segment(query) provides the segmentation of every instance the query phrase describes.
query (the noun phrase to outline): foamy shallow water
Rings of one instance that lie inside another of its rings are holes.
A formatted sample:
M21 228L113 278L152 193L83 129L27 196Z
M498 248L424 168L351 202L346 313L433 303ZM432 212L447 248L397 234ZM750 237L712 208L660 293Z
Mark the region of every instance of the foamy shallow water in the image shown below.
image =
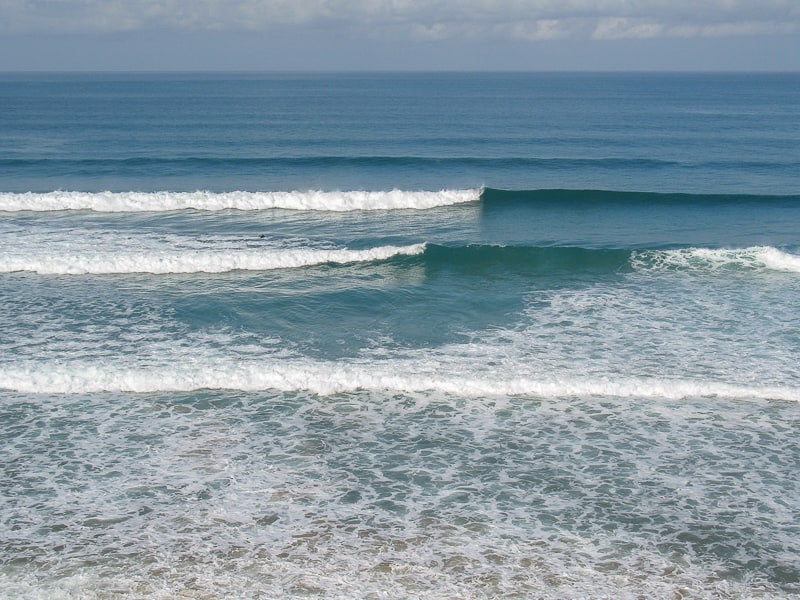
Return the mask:
M180 395L4 396L0 420L8 454L3 466L3 487L8 490L3 522L3 586L8 595L26 597L443 597L456 598L513 597L772 597L800 591L797 512L800 508L796 468L800 454L796 439L800 408L796 403L694 399L675 401L608 398L491 398L464 400L437 394L349 394L334 396L205 392Z

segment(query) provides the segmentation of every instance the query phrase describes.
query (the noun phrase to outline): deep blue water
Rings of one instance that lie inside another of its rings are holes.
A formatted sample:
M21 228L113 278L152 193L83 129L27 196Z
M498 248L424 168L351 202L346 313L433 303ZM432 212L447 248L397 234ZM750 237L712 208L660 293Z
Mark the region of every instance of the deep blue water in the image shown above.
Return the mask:
M0 593L12 597L309 597L788 597L800 593L800 370L800 74L4 74L0 80Z

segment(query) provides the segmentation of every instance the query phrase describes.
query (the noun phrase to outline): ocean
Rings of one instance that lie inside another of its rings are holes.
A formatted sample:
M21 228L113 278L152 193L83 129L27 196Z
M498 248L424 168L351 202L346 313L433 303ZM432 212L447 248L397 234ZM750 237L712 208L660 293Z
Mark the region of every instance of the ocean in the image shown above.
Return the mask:
M800 596L800 74L492 73L98 73L0 74L0 598L784 598Z

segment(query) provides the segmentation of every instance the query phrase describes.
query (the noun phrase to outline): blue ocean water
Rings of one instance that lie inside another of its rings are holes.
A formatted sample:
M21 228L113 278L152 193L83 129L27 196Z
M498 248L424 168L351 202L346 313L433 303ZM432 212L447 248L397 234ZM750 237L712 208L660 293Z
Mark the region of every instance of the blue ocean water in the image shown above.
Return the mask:
M488 598L792 597L800 588L800 74L379 74L0 74L0 596L34 598L187 597Z

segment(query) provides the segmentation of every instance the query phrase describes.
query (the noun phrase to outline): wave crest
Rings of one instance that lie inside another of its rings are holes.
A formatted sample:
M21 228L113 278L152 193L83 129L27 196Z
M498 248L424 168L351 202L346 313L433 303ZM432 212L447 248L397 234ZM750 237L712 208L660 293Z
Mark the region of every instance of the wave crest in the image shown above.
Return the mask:
M339 249L318 249L240 250L146 251L131 253L103 252L76 255L62 254L0 256L0 272L32 272L45 275L118 274L148 273L155 274L199 273L219 273L241 270L257 271L304 267L330 263L340 264L384 260L397 256L411 256L424 253L425 243L406 246L384 246L361 250Z
M424 191L407 191L395 189L390 191L306 191L250 192L243 191L225 192L196 191L192 192L98 192L56 191L44 193L0 193L0 210L8 212L35 211L89 210L99 212L161 212L193 209L202 211L237 210L250 211L276 209L343 212L347 211L412 209L421 210L463 203L479 201L483 189Z

